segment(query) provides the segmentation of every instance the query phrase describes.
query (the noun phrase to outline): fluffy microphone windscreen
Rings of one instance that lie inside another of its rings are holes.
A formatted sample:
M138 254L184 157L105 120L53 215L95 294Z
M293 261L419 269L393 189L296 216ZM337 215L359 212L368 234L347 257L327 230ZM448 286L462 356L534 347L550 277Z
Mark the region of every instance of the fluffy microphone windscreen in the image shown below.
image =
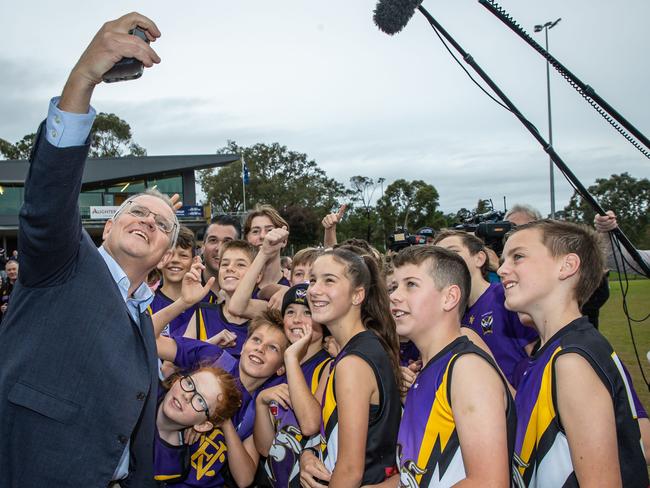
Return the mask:
M374 11L373 20L380 30L390 35L400 32L407 24L423 0L380 0L377 5Z

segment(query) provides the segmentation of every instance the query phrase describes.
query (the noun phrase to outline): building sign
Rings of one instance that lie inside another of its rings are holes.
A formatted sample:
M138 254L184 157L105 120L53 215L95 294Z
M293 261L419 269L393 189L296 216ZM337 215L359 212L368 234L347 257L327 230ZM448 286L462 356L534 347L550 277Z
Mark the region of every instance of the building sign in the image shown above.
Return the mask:
M192 205L183 206L175 212L178 218L204 218L204 210L202 206Z
M112 218L116 211L118 210L119 206L90 206L90 219L105 220Z

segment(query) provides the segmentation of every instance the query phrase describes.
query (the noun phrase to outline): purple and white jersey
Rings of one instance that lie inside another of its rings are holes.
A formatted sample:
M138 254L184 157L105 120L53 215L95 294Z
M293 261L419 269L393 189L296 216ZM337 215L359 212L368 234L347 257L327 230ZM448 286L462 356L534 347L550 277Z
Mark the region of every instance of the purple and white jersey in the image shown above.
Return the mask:
M252 395L244 388L239 379L239 359L217 346L191 338L177 337L175 340L177 344L177 352L174 363L183 370L189 371L206 364L222 368L237 380L237 384L242 396L242 402L240 408L232 418L232 422L239 436L242 441L251 436L253 432L255 413L255 402L256 392ZM227 461L227 446L221 429L217 428L204 435L194 444L190 445L190 471L185 481L175 486L200 487L205 488L223 486L222 468Z
M504 305L505 298L503 286L499 283L492 283L473 305L468 308L461 321L462 325L475 331L485 342L490 349L496 361L508 380L512 385L514 370L520 361L528 357L524 347L536 340L538 335L533 328L525 326L520 322L516 313L507 310Z
M165 327L161 333L161 335L168 337L174 337L183 335L191 318L197 308L194 305L183 312L169 323ZM165 295L159 288L155 293L153 300L150 306L152 315L173 303L173 300Z
M399 429L397 451L397 460L400 473L400 487L408 488L429 487L443 488L452 486L466 478L466 474L450 396L454 362L463 354L476 354L482 357L496 370L493 360L466 337L462 336L445 347L424 366L408 392ZM516 416L512 399L506 387L504 379L504 389L508 398L508 407L505 413L509 440L513 439L516 426ZM509 459L513 456L513 443L509 441Z
M264 469L269 485L279 488L300 488L299 467L299 457L302 450L307 447L320 448L320 436L304 437L301 432L293 410L285 409L278 405L274 417L274 421L276 434L270 449L269 454L264 465ZM322 349L300 367L312 394L315 394L319 380L324 371L328 370L327 366L333 359ZM287 382L285 377L283 382Z
M560 418L556 401L554 362L560 355L570 353L578 354L588 362L611 394L615 420L619 461L623 486L647 488L649 480L642 448L636 410L630 391L629 381L618 357L608 342L589 322L587 317L581 317L561 329L529 359L529 366L523 375L515 399L518 417L515 450L521 462L519 470L525 486L541 488L564 487L577 487L578 483L573 464L568 440Z
M236 335L236 342L234 347L229 348L228 352L232 355L236 357L240 356L243 345L247 338L248 332L248 321L241 324L235 324L228 321L225 316L223 311L224 303L216 304L200 303L196 316L197 338L200 340L205 341L223 330L228 330Z

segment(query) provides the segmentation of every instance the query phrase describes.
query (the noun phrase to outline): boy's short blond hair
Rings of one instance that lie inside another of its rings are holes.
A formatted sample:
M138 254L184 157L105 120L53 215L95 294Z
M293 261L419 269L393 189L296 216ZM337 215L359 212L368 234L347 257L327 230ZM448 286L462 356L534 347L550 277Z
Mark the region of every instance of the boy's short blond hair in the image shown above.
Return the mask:
M289 340L286 336L284 329L284 321L282 315L278 309L268 309L258 314L252 319L248 328L248 332L247 337L249 337L258 329L265 326L278 331L282 333L282 335L285 339L285 342L283 350L287 348L289 344Z
M256 257L258 252L258 248L244 240L233 240L231 241L224 242L220 251L220 257L223 257L227 251L232 250L239 250L244 252L249 258L251 263Z
M292 269L297 266L305 265L312 266L317 257L324 253L322 249L312 247L308 247L299 251L293 256L292 261Z
M562 221L548 219L544 219L518 226L505 237L507 238L517 232L525 230L540 230L542 243L548 250L552 257L556 258L571 253L576 254L580 260L578 278L574 293L579 306L582 307L600 284L605 266L605 260L600 245L600 239L595 230L585 225Z

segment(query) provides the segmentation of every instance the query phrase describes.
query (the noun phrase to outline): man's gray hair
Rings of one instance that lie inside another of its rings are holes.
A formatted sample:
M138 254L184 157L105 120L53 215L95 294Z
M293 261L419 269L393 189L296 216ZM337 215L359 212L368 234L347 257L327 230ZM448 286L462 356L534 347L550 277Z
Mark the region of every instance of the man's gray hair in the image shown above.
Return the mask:
M150 196L161 199L163 201L169 206L172 211L173 217L174 229L170 234L170 242L169 249L173 249L175 247L179 232L180 227L174 206L170 198L156 189L148 189L143 192L128 197L120 206L115 213L112 219L115 220L123 213L127 205L138 197L145 196Z
M509 220L509 217L516 213L522 213L527 215L530 221L534 221L541 220L542 216L540 212L535 208L530 205L524 204L514 204L510 209L505 216L505 220Z

